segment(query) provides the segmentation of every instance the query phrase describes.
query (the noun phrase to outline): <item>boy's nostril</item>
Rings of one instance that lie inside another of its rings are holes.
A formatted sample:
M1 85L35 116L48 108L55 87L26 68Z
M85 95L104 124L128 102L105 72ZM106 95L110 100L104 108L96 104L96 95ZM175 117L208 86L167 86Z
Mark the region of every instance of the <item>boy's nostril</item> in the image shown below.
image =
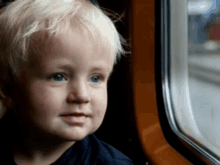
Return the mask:
M68 95L67 100L68 103L89 103L90 99L89 96L83 95L81 95L77 93L72 93Z

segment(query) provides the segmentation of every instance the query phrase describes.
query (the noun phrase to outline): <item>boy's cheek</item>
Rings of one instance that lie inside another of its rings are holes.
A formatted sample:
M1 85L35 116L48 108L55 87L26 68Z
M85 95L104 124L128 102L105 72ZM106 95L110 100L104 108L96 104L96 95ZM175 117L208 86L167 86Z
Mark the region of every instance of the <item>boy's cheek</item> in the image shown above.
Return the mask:
M36 91L36 93L32 93L31 99L30 101L33 107L38 108L35 110L40 111L45 111L49 113L52 111L55 113L57 110L61 108L63 103L65 100L65 93L63 92L59 92L47 90L46 89L43 91Z
M65 90L59 89L55 89L49 88L45 86L41 83L32 83L34 84L30 84L30 86L27 86L26 93L26 102L25 104L29 105L29 111L33 113L56 113L57 109L61 109L60 108L62 105L62 103L65 99Z
M91 89L91 92L90 93L94 94L91 96L95 98L95 99L100 101L101 102L107 102L107 85L103 85L101 88L97 89Z

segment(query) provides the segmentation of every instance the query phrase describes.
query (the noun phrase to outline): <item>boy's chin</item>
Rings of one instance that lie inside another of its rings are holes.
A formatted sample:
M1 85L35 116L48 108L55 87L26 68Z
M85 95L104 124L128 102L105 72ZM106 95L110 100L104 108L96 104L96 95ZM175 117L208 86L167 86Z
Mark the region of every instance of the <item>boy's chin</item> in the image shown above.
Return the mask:
M88 136L90 136L88 135L86 136L81 136L69 138L63 139L66 141L80 141L84 139Z
M62 138L62 140L71 142L72 141L80 141L84 139L90 135L91 134L81 135L77 134L79 135L68 136L64 137L60 137Z

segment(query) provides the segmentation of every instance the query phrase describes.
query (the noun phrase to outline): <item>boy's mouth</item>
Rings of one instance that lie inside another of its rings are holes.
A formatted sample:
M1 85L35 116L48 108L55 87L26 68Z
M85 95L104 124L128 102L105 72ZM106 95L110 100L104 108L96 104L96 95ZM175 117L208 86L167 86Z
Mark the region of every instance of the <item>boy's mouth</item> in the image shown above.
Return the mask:
M83 113L79 113L75 112L77 113L68 113L60 115L62 116L73 116L78 117L87 116L85 117L89 116Z
M83 113L65 113L67 114L62 114L61 116L64 121L69 124L73 126L81 126L85 124L87 120L88 115L87 115Z

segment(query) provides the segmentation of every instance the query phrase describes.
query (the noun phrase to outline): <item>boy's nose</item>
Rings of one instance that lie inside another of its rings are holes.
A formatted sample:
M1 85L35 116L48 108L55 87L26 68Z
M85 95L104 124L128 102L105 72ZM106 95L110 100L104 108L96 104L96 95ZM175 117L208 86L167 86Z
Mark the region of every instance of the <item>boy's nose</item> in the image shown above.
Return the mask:
M88 88L85 83L75 82L73 86L71 88L67 98L67 102L70 103L87 103L91 100L90 99L89 93L87 88Z

